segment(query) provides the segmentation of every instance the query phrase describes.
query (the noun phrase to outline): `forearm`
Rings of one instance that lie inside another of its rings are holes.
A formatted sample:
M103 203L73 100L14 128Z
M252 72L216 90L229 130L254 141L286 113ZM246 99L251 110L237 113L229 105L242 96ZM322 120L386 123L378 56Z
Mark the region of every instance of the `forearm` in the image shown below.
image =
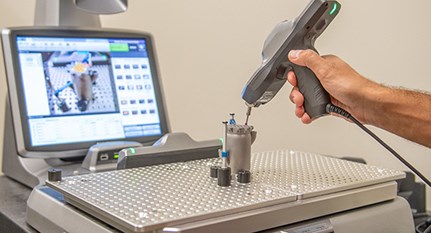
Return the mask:
M367 97L369 109L363 109L366 113L366 123L373 125L391 132L407 139L431 148L431 95L413 91L387 87L380 85Z
M334 55L320 56L312 50L293 50L289 52L289 60L294 63L301 66L306 66L314 72L325 89L331 96L331 100L333 104L346 110L362 123L373 125L391 132L407 139L431 148L431 95L418 92L386 87L369 80L362 76L346 63ZM297 88L297 82L293 71L288 73L288 80L294 87L291 93L291 99L296 105L295 114L305 123L311 123L311 119L305 111L303 106L304 100L302 95Z

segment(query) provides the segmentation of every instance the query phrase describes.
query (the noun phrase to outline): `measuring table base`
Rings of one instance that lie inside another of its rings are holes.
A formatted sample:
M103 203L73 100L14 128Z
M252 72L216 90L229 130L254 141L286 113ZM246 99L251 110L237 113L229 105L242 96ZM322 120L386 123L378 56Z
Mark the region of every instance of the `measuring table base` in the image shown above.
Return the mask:
M219 163L219 159L208 159L99 173L85 175L66 177L60 182L47 182L48 186L63 194L66 202L118 229L127 232L168 231L202 230L211 226L223 230L223 225L234 231L232 226L240 227L239 231L257 231L343 211L396 198L396 185L393 181L404 177L405 173L309 153L284 150L252 154L252 183L242 184L233 181L230 187L219 187L217 181L209 176L209 168Z

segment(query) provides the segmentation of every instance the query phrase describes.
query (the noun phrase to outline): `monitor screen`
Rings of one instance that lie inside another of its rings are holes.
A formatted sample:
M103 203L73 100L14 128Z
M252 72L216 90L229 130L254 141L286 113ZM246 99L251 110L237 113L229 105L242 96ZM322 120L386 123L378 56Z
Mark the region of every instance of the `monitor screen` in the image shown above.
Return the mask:
M95 142L121 140L131 140L147 138L157 138L166 133L166 122L160 98L161 94L158 79L149 49L148 38L142 37L123 37L105 35L88 36L81 36L65 35L57 36L49 33L45 35L17 35L13 38L16 52L16 69L20 75L15 74L15 80L19 95L20 113L26 147L36 149L72 145L94 144Z

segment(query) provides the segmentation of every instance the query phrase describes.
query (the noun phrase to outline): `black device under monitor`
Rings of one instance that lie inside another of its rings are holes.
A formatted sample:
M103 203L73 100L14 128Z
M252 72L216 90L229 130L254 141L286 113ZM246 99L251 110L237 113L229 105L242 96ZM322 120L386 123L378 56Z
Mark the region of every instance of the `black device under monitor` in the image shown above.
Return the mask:
M61 28L55 27L6 28L2 32L2 43L7 75L11 115L17 154L29 158L69 158L85 155L89 147L99 142L126 140L139 142L143 144L151 144L169 131L162 90L156 64L152 38L149 34L140 32L102 29Z

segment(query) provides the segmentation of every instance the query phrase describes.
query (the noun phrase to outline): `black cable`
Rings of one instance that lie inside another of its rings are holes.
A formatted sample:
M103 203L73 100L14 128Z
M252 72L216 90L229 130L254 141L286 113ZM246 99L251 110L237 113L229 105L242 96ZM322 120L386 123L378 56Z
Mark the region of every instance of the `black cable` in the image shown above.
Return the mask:
M415 227L415 232L418 233L430 233L431 231L431 225L429 224L430 220L431 219L429 219L424 222L420 224Z
M420 229L424 223L420 224L415 227L415 233L423 233Z
M327 105L326 109L328 113L335 113L347 118L353 122L378 142L390 152L399 160L411 170L418 176L430 187L431 187L431 182L420 172L413 166L394 150L382 140L379 137L366 127L348 112L342 108L341 108L330 103L330 104ZM431 228L430 227L429 232L431 232Z
M420 224L416 227L416 232L419 233L430 233L431 231L431 218L428 218L426 221ZM424 229L423 231L420 229Z

